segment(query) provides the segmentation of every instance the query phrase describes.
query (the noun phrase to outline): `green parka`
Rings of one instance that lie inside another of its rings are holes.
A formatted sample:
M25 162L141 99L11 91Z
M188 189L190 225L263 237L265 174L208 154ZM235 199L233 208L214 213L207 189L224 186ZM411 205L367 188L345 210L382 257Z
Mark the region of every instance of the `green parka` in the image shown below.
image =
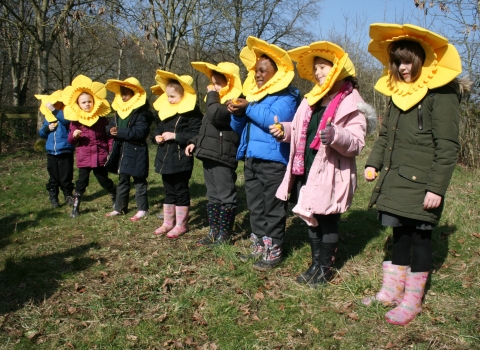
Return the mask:
M407 111L401 110L391 102L387 116L383 120L379 136L374 145L366 164L378 170L379 176L374 188L369 205L371 208L375 203L378 210L405 217L437 224L443 209L444 199L438 208L430 210L423 210L423 203L427 191L440 195L444 197L457 161L457 156L459 148L459 97L453 85L453 83L430 91L422 101Z

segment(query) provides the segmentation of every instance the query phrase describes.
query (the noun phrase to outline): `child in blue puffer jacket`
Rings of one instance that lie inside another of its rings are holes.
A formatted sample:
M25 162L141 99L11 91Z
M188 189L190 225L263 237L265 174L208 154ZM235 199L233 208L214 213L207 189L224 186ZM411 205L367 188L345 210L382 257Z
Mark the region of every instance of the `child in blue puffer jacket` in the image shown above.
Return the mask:
M49 175L49 179L46 185L52 207L56 209L59 205L58 197L59 193L59 188L61 188L67 205L73 205L73 194L74 186L73 182L74 148L68 141L70 121L64 119L63 109L64 105L62 101L62 91L59 90L48 96L36 95L38 99L43 100L39 110L45 115L45 120L39 132L41 138L46 139L47 163L47 170Z

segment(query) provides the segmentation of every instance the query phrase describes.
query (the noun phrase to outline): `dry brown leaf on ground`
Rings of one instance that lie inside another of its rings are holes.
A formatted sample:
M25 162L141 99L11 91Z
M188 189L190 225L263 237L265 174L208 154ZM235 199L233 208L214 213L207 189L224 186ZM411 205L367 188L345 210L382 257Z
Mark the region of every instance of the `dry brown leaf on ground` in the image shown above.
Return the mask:
M126 338L128 340L136 341L138 338L137 336L133 335L127 335Z
M476 238L480 238L480 233L475 233L471 234L471 236Z
M264 300L264 295L263 293L259 291L260 292L255 293L254 298L256 300Z
M350 314L349 312L348 317L351 319L355 321L359 321L359 317L357 313L353 312L351 313Z
M73 314L77 312L77 309L74 307L69 307L67 310L69 314Z
M167 318L167 313L165 312L164 314L159 316L156 320L156 321L160 323L164 322Z

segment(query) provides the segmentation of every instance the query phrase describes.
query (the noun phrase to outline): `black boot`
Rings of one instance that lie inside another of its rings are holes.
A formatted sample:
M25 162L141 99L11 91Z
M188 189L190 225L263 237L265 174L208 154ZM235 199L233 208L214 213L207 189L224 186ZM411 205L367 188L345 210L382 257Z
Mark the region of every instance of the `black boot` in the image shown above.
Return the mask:
M337 250L338 243L325 243L321 242L320 247L320 265L319 269L316 274L312 277L308 283L313 286L324 284L328 282L332 279L333 271L333 267Z
M81 200L81 194L75 192L74 195L74 201L72 211L70 215L70 217L75 218L79 216L80 215L79 211Z
M109 190L109 194L112 202L112 206L115 211L116 196L117 190L117 189L115 186L110 192Z
M74 202L73 193L73 191L65 191L63 192L66 205L71 206L73 206Z
M312 262L309 268L303 273L296 277L296 281L299 283L309 283L314 276L320 273L320 269L321 263L320 265L321 247L321 238L309 238L311 248Z
M229 244L233 235L233 229L235 218L236 212L236 208L229 208L221 207L220 210L219 232L214 244L225 244L223 243Z
M58 188L53 188L49 190L49 199L51 203L52 208L58 208L59 206L58 196L59 192Z
M220 208L220 204L214 203L216 204L212 204L208 203L207 206L207 213L210 229L208 235L201 240L197 241L197 245L201 246L213 244L219 232L219 222Z

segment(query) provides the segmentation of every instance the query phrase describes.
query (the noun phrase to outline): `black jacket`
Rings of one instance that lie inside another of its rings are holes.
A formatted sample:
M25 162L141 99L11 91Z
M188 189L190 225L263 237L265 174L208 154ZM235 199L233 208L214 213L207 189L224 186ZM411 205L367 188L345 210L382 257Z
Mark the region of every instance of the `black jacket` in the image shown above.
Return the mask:
M150 126L153 116L149 109L148 103L133 110L128 118L128 127L118 127L118 132L116 137L114 137L115 142L121 142L122 148L119 164L119 173L142 178L148 178L149 165L148 148L146 140L150 131ZM118 113L106 127L107 134L110 135L110 129L118 124Z
M159 122L153 136L153 142L155 143L155 136L163 134L165 132L172 132L176 134L176 139L158 145L155 161L155 172L162 174L171 174L185 171L193 169L193 157L185 156L185 148L189 140L193 137L198 134L201 124L202 118L202 114L197 104L193 110L182 114L177 114L174 116Z
M230 126L231 117L225 104L221 104L219 93L215 91L211 91L207 93L206 108L207 108L205 116L203 118L199 134L190 140L189 144L193 143L195 146L195 156L201 160L208 159L213 160L233 169L236 169L238 163L236 159L237 150L240 140L240 136L234 132Z

